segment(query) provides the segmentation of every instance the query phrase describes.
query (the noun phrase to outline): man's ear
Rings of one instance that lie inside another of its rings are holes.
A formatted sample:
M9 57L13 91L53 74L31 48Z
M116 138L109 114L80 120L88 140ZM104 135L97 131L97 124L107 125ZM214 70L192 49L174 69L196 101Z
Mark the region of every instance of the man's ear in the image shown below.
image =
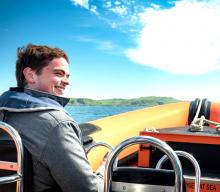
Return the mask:
M26 67L25 69L24 67L23 74L28 85L29 84L34 84L35 82L35 75L36 77L35 71L30 68L31 67Z

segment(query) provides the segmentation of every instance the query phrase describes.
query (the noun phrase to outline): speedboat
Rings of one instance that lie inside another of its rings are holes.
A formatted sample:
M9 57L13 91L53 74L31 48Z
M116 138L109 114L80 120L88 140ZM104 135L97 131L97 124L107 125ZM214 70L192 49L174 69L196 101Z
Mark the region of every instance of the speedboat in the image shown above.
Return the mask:
M85 123L80 125L84 135L84 145L90 163L95 173L100 165L104 163L104 192L174 192L181 192L185 191L190 192L220 192L220 170L219 166L220 152L220 103L208 101L207 99L196 99L192 101L179 102L140 109L103 118ZM22 191L23 183L22 177L23 169L23 152L21 140L18 133L10 126L0 121L0 128L9 133L15 142L18 153L18 162L0 162L0 169L12 170L17 173L10 176L0 178L0 184L10 182L17 182L17 191Z

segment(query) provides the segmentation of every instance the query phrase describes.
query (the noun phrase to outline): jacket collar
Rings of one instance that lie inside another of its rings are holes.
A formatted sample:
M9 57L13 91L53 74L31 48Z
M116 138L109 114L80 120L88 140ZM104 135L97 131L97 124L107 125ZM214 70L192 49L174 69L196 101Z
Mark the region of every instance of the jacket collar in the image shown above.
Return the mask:
M33 111L37 111L53 109L58 110L64 110L64 106L69 102L69 98L61 97L43 92L29 89L27 88L22 88L14 87L16 88L11 88L0 96L0 109L19 112Z
M70 99L71 98L62 97L51 94L44 92L31 89L27 88L16 87L12 87L8 90L10 91L21 92L23 92L37 98L48 98L53 100L57 102L62 106L65 107L69 101Z

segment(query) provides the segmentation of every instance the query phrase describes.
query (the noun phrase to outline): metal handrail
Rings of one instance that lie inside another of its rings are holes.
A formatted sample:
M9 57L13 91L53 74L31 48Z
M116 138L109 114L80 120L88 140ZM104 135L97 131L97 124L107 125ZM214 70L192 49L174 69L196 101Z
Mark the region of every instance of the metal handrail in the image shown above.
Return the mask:
M200 167L196 159L190 154L184 151L175 151L178 156L181 156L186 158L194 165L195 171L195 192L199 192L200 190L200 182L201 172ZM167 155L164 155L158 162L156 166L156 169L161 169L162 166L164 162L168 159Z
M107 143L103 142L97 142L93 144L86 149L86 154L88 154L91 150L92 149L96 147L103 146L109 149L109 150L113 150L113 146Z
M22 180L23 174L23 164L24 154L22 142L20 136L16 130L11 126L1 121L0 122L0 129L4 130L12 139L15 144L17 152L17 164L18 166L17 170L17 174L12 174L14 175L8 176L0 177L0 184L10 183L13 182L17 182L16 192L23 192L23 178Z
M3 184L15 182L19 180L20 182L21 178L21 175L15 174L14 174L10 176L5 176L0 178L0 184Z
M104 192L109 192L111 183L112 181L112 170L114 163L115 160L119 153L125 149L126 148L135 144L150 144L154 146L164 152L171 160L175 173L175 186L174 188L175 192L182 192L183 188L183 174L181 164L177 155L176 154L169 145L165 143L165 142L153 137L147 136L137 136L125 140L113 149L108 156L106 160L105 170L104 177Z

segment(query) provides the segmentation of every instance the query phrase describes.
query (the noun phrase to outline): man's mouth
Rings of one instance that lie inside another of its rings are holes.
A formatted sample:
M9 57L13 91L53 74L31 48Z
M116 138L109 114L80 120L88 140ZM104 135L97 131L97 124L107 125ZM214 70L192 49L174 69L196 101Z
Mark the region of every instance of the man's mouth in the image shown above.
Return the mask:
M56 86L55 88L63 92L65 89L65 87L61 86Z

